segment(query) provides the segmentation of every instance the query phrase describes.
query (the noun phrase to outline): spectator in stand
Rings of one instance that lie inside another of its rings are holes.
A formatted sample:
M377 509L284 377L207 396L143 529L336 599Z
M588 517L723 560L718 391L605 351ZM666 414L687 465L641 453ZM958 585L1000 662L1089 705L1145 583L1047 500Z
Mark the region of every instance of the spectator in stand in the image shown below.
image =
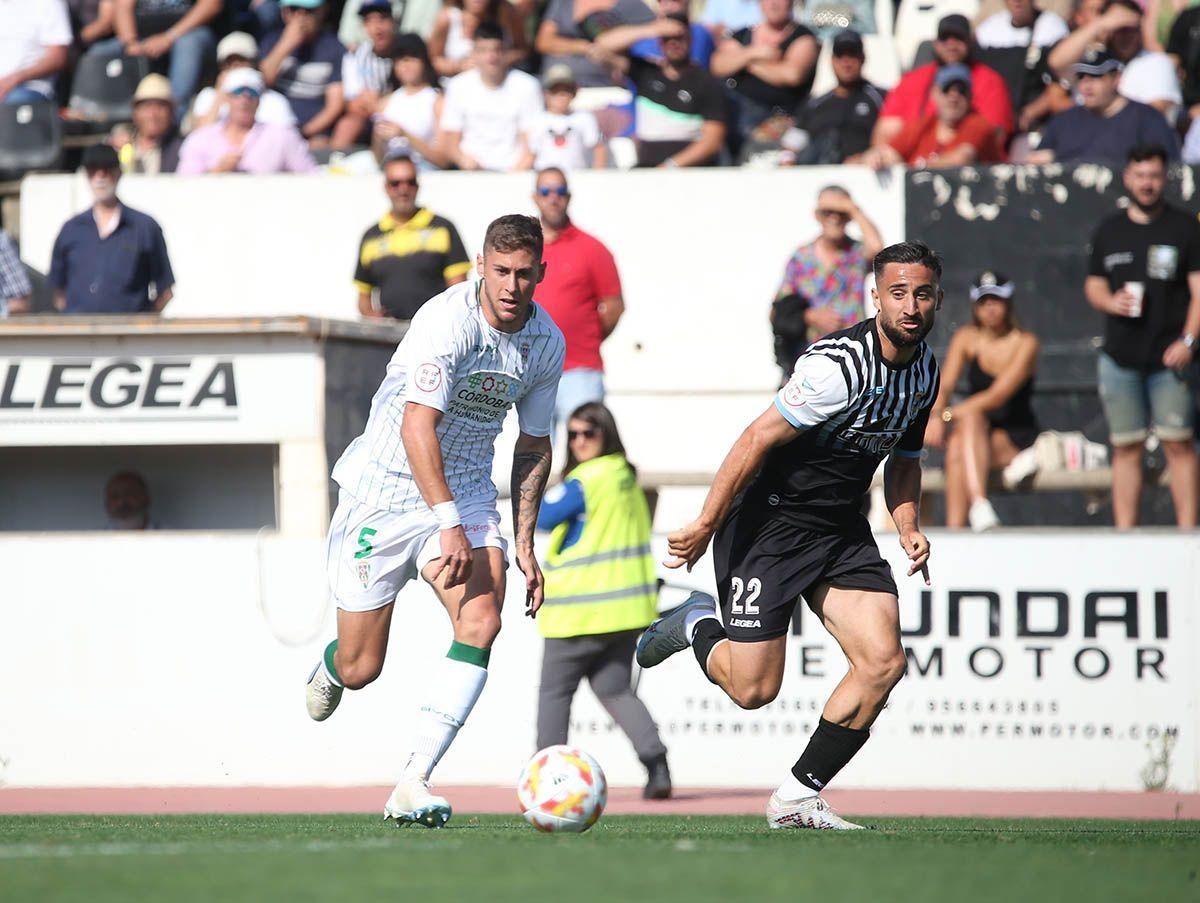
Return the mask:
M885 92L869 82L862 75L865 57L862 37L855 31L846 29L833 38L831 64L837 83L836 87L827 94L809 101L798 116L798 126L806 131L809 139L808 147L801 153L800 162L811 164L840 164L850 157L864 153L870 146L872 132L884 101Z
M921 168L947 168L983 163L1004 162L1004 153L993 124L972 109L972 77L970 68L960 63L942 67L936 75L934 92L935 111L907 124L886 144L874 146L859 158L849 160L879 169L900 164Z
M571 104L576 95L574 76L569 66L558 64L549 68L543 76L545 110L537 116L529 135L530 148L534 156L533 169L540 171L552 167L567 171L588 168L603 169L607 164L607 151L595 115L587 111L571 111Z
M568 212L571 197L565 172L550 167L537 173L533 200L538 210L545 241L543 259L547 264L542 282L538 288L538 301L562 331L566 342L566 356L555 405L554 434L574 410L585 403L603 401L605 393L601 344L613 332L625 309L619 276L612 254L599 240L575 226Z
M27 273L20 259L19 253L14 242L6 231L0 229L0 317L29 313L31 309L32 287Z
M225 80L229 72L244 68L255 68L255 62L258 56L258 44L250 34L242 32L232 32L224 37L217 46L218 72L214 86L202 89L193 104L191 126L193 130L211 124L228 115L231 98L225 88ZM275 90L265 90L260 98L256 116L258 122L295 126L297 121L288 99Z
M22 0L0 3L0 103L22 104L55 100L56 77L67 69L71 44L73 39L65 0Z
M744 142L756 128L767 120L781 117L791 120L796 110L805 103L811 92L819 46L812 31L794 20L791 0L761 0L763 18L759 24L733 32L719 42L710 64L711 74L725 81L731 116L727 139L731 154L736 159Z
M428 39L435 19L442 6L441 0L391 0L393 18L397 23L399 33L415 33L424 40ZM338 38L349 48L356 47L366 39L357 11L361 0L346 0L338 28Z
M367 39L354 50L345 54L342 63L342 88L345 105L345 111L334 130L331 144L334 149L344 150L362 142L367 134L371 118L378 110L381 99L387 92L393 69L392 52L396 31L389 0L364 0L359 9Z
M1086 27L1096 20L1103 12L1106 0L1072 0L1069 22L1071 32Z
M475 67L453 78L446 84L446 96L441 124L442 149L448 160L461 169L503 171L528 170L534 158L527 143L530 130L543 108L541 87L535 78L523 72L510 69L504 57L504 40L500 28L490 23L482 23L476 30L473 51Z
M68 0L71 25L75 36L76 48L86 49L98 41L112 37L115 33L115 7L114 0Z
M1181 13L1194 4L1194 0L1147 0L1142 6L1144 14L1143 19L1143 44L1148 49L1161 52L1166 50L1172 25Z
M116 193L121 174L117 152L107 144L96 144L83 151L82 162L94 200L93 206L64 223L54 243L48 280L54 291L54 307L68 314L116 314L161 312L173 295L174 279L161 226L151 217L121 203Z
M993 126L1002 146L1013 130L1013 115L1011 99L1002 75L971 57L971 33L969 21L961 14L949 14L939 21L933 62L915 68L903 76L895 88L888 94L877 122L872 142L876 146L887 145L905 126L935 112L933 92L935 77L940 69L951 64L962 64L970 69L972 108Z
M267 174L289 172L302 173L315 171L316 164L296 126L261 122L256 119L258 104L265 87L261 73L246 66L230 72L223 82L230 99L228 116L192 132L181 146L178 174L185 175L231 173Z
M762 20L762 10L759 0L705 0L701 21L710 31L713 36L718 39L729 33L759 24Z
M1069 108L1073 102L1070 95L1053 76L1046 60L1049 49L1069 33L1069 26L1056 12L1036 8L1032 0L1005 0L1006 10L995 13L983 20L976 29L976 42L981 50L1015 54L1023 51L1023 70L1019 90L1011 98L1019 132L1028 132L1053 114Z
M98 42L91 47L90 53L147 57L154 71L167 73L176 103L176 111L187 111L199 87L206 66L210 66L215 45L212 21L222 12L223 0L114 0L115 38Z
M394 62L392 84L394 91L381 102L382 106L373 132L373 145L377 158L381 160L396 154L408 155L422 172L446 165L446 156L437 141L444 103L443 95L432 86L434 75L424 41L417 34L401 34L396 37L392 50Z
M986 494L989 472L1006 467L1024 449L1032 446L1040 431L1031 404L1040 343L1034 335L1019 326L1013 313L1014 284L1003 275L985 271L976 278L970 289L972 323L959 328L952 336L942 369L940 386L925 432L926 447L945 448L946 526L983 532L999 525L1000 521ZM955 405L950 402L964 372L969 394Z
M280 0L284 27L264 38L260 50L260 68L267 87L276 88L288 99L302 134L314 149L323 149L329 145L329 134L344 110L341 66L345 50L336 37L325 29L326 8L324 0Z
M538 514L538 529L552 531L544 555L545 601L537 622L545 640L538 700L536 748L568 743L571 704L580 682L586 675L590 688L633 746L649 777L642 794L645 799L668 799L672 790L666 750L652 716L632 688L632 669L637 638L657 615L656 563L651 552L651 516L647 501L627 458L611 412L600 403L590 403L572 411L568 427L569 443L561 484L548 492Z
M1200 7L1192 6L1182 11L1172 25L1166 47L1170 59L1182 76L1181 92L1184 117L1193 122L1200 118Z
M771 322L776 338L776 357L785 381L791 376L796 361L810 343L862 320L865 312L865 279L874 257L883 246L883 240L875 224L855 203L847 190L840 185L829 185L819 192L814 216L821 232L813 241L798 247L789 260L771 311ZM857 226L863 238L861 242L851 238L846 229L851 221ZM802 318L803 329L792 332L783 328L786 320L799 326Z
M278 29L281 25L281 18L278 0L233 0L231 24L235 30L246 30L260 37Z
M715 42L708 28L697 22L692 22L690 26L691 34L691 47L690 54L692 62L704 69L709 69L711 58L715 49ZM660 61L664 55L660 39L655 38L643 38L629 48L629 55L649 60ZM671 15L688 15L688 0L658 0L656 11L656 17L661 18Z
M117 149L123 173L151 174L172 173L177 170L182 139L176 126L175 101L168 78L152 72L142 79L133 95L132 130L122 126L116 127L110 136L110 143Z
M681 15L661 18L644 25L622 26L606 31L596 42L610 53L620 54L644 37L659 37L665 56L657 63L632 56L619 58L619 65L626 71L635 88L637 113L635 130L639 167L715 166L725 140L727 112L721 86L707 71L696 66L690 59L690 28L687 18Z
M158 528L150 516L150 497L146 483L141 474L130 471L124 471L113 475L107 482L105 488L105 509L108 520L108 528L112 530L152 530Z
M1162 145L1171 161L1179 158L1179 140L1159 113L1147 105L1127 99L1118 93L1122 65L1105 50L1093 47L1072 69L1077 78L1076 89L1082 103L1053 117L1043 130L1037 150L1028 155L1027 162L1033 164L1088 161L1119 165L1133 147L1146 144Z
M466 71L474 65L471 53L476 29L483 21L500 27L506 43L504 55L509 66L517 66L529 56L529 48L524 22L517 8L507 0L450 0L437 14L429 40L429 50L434 69L439 76L448 78Z
M451 286L466 281L472 266L456 228L450 221L417 204L419 183L416 165L411 158L401 154L384 160L384 185L391 207L378 223L368 229L361 240L355 276L359 313L368 318L390 317L409 321L425 302Z
M1182 102L1178 76L1174 65L1166 54L1145 49L1142 42L1142 11L1135 0L1107 0L1102 14L1088 25L1078 29L1062 40L1050 53L1048 62L1052 70L1063 78L1094 44L1104 44L1109 53L1124 66L1119 85L1120 94L1130 100L1150 105L1161 112L1169 123L1173 123Z
M542 57L543 69L562 63L570 66L580 87L610 86L621 83L620 54L596 42L599 36L615 27L646 24L654 20L654 14L642 0L550 0L536 35L535 48ZM640 36L658 37L656 32L647 32Z
M1153 426L1165 455L1178 526L1193 529L1197 523L1197 460L1194 442L1194 402L1187 375L1200 329L1200 225L1193 214L1165 203L1167 155L1162 147L1142 146L1131 149L1122 179L1131 204L1101 222L1093 237L1088 274L1084 287L1088 302L1106 316L1105 339L1098 366L1100 393L1113 445L1112 492L1115 526L1125 529L1137 525L1142 482L1143 449L1148 427Z

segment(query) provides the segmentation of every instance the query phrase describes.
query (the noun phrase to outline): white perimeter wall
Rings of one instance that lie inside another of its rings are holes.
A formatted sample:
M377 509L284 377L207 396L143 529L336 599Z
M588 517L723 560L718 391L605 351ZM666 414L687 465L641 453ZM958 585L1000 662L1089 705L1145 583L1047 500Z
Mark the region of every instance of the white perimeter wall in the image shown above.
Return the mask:
M317 725L304 714L303 683L334 628L324 588L322 544L234 534L40 535L0 539L0 682L0 783L12 786L224 785L320 785L388 783L396 778L419 693L451 640L444 616L427 588L415 585L401 594L384 676L365 691L349 694L331 720ZM844 787L1140 790L1149 782L1195 793L1199 783L1196 649L1200 646L1200 537L1150 532L1133 536L1090 531L934 536L929 631L904 640L927 674L909 673L875 727L871 741L837 781ZM661 726L680 785L769 785L777 782L804 746L824 700L845 669L836 647L810 615L790 644L786 678L779 699L764 710L742 713L700 675L693 657L684 653L642 676L642 694ZM532 751L541 644L533 625L521 616L521 577L514 569L504 631L492 659L489 683L473 716L436 775L443 782L509 784ZM577 698L572 739L594 753L617 784L636 784L644 777L630 748L586 689ZM901 584L903 628L920 625L920 583L904 578L894 536L879 536ZM961 604L958 636L950 631L950 593L976 594ZM1043 594L1028 604L1023 636L1018 614L1018 592ZM1098 616L1127 616L1125 624L1104 619L1088 637L1088 605ZM701 586L712 579L707 560L688 579ZM993 626L980 593L994 593L998 608Z
M834 181L847 187L890 243L904 238L903 180L853 167L820 167L780 171L753 170L585 172L572 177L574 222L603 240L616 255L629 311L604 347L610 398L632 457L643 470L712 471L741 427L765 407L778 380L767 316L789 254L818 231L812 213L819 188ZM177 280L177 296L168 309L170 316L247 316L297 314L342 318L357 317L351 282L360 235L387 209L380 176L321 176L125 177L120 187L124 201L155 216L164 228ZM478 253L487 223L506 212L534 212L531 174L432 173L422 176L421 203L455 221L470 254ZM54 239L63 221L91 203L85 180L78 176L34 176L24 182L22 196L22 255L31 266L48 271ZM695 427L703 423L705 434L696 442Z

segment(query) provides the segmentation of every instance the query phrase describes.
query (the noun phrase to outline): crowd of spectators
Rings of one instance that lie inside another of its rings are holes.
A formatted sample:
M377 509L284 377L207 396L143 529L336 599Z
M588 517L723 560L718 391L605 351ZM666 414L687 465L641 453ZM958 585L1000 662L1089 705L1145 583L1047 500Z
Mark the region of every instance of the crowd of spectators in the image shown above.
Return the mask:
M201 130L210 155L184 172L306 171L335 153L406 151L420 168L513 169L639 166L758 165L859 162L875 166L947 167L976 162L1103 162L1120 165L1130 147L1147 141L1164 145L1171 159L1200 160L1200 12L1166 0L1075 0L1006 0L1000 10L985 2L974 23L958 11L944 15L913 57L877 71L902 71L896 84L872 84L870 52L896 56L913 42L880 34L874 0L834 4L785 0L661 0L652 6L640 0L411 0L43 0L0 4L0 96L5 104L58 103L67 119L88 120L86 108L69 102L73 67L86 60L119 61L149 72L135 91L132 122L116 124L108 135L126 172L176 172L186 137ZM613 139L632 140L633 155L608 153ZM246 126L249 100L257 101L253 126ZM217 131L211 127L233 118L244 124ZM302 138L311 159L294 147Z

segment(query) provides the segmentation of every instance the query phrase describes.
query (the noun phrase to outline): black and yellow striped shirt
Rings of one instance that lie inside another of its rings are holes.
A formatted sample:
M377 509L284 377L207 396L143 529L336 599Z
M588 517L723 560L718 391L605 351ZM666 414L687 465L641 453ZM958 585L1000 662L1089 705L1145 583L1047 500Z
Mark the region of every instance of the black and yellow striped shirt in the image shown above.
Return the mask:
M406 223L398 224L390 212L365 232L361 242L355 277L355 287L364 294L379 289L381 309L392 318L409 320L427 300L443 292L451 280L457 280L469 272L471 265L458 232L450 221L422 207Z

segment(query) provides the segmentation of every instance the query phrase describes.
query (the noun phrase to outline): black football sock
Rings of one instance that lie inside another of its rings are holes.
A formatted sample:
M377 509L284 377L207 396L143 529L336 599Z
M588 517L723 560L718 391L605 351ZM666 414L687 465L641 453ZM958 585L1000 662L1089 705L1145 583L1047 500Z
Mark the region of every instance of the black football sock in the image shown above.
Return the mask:
M719 642L728 638L726 632L718 619L705 617L696 624L692 641L692 647L701 669L710 682L715 683L707 670L707 661L712 650Z
M807 746L792 769L792 774L802 784L818 792L822 791L844 766L849 762L869 738L869 730L854 729L835 724L822 717Z

